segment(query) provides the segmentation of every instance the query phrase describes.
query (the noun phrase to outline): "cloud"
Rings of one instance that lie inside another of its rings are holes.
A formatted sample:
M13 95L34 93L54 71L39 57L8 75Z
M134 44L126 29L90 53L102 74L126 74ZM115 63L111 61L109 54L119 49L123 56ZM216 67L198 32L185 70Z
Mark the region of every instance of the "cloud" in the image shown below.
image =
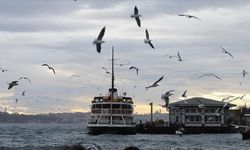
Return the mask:
M176 102L184 90L188 88L188 96L201 96L221 99L228 94L239 95L248 93L250 81L248 74L244 79L241 74L242 69L250 70L249 59L249 31L250 16L248 12L250 3L245 1L207 1L203 2L193 1L187 2L183 0L175 1L104 1L81 1L77 2L71 1L34 1L30 2L9 1L0 6L0 19L4 20L0 25L0 44L1 48L0 61L1 67L12 71L0 73L1 78L0 91L2 111L5 106L9 108L20 107L20 112L31 113L64 112L69 111L87 111L94 95L106 94L111 83L109 75L104 72L101 67L110 68L111 47L115 46L116 63L131 63L127 66L115 66L115 84L121 94L126 91L128 95L133 97L135 103L138 107L137 112L143 112L148 99L152 100L155 104L162 103L160 95L170 89L175 89L175 94L171 100ZM101 54L97 53L92 43L99 33L103 26L107 26ZM22 76L27 76L32 80L32 84L22 81L20 85L8 91L6 82L17 80ZM134 19L129 18L136 4L141 15L142 28L138 28ZM152 49L143 42L146 27L156 48ZM145 87L157 80L161 75L165 75L159 87L150 89L146 92ZM202 74L211 72L221 77L223 81L218 81L213 78L199 78ZM167 54L175 56L179 50L184 62L181 62L161 56ZM203 21L176 16L181 13L191 14L200 17ZM235 56L234 60L222 53L218 46L223 46ZM56 75L40 64L47 63L56 68ZM139 67L139 75L128 69L131 65ZM78 79L67 80L73 73L82 76ZM20 95L24 89L27 93L25 97ZM15 98L21 99L15 104ZM223 93L218 95L214 92Z

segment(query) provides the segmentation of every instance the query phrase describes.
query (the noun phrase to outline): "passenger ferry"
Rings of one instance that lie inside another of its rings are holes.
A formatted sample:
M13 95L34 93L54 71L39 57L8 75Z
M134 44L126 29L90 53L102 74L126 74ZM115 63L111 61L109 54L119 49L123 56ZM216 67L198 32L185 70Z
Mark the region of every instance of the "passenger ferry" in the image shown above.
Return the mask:
M119 95L117 90L114 86L114 50L112 47L112 74L111 87L108 92L108 95L104 96L98 96L94 97L93 102L92 100L91 107L90 118L87 127L89 132L87 133L92 134L136 134L135 123L133 123L133 102L131 97L128 97L124 94L123 96Z

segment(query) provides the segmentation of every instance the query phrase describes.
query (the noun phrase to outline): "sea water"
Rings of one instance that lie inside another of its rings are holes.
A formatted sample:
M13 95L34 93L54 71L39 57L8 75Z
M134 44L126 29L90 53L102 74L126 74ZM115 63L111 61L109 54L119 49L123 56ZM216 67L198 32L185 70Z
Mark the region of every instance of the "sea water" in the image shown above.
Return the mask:
M196 134L184 135L181 137L177 135L161 134L147 134L125 135L113 135L109 134L95 135L88 135L87 132L86 124L37 124L0 124L0 150L58 150L62 149L65 145L80 144L87 146L94 144L101 146L103 150L122 150L128 146L136 146L142 150L167 150L171 148L171 150L175 149L178 150L189 150L193 149L198 150L200 149L205 150L250 150L250 140L242 140L241 134Z

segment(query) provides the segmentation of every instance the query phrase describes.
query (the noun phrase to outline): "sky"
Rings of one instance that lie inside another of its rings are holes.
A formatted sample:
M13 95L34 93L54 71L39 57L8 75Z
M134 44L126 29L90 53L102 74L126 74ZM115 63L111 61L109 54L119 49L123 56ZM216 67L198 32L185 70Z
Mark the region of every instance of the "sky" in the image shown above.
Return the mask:
M155 111L167 111L158 105L164 103L160 96L168 90L175 90L169 102L181 101L181 94L187 89L187 97L203 97L218 100L228 96L238 96L247 95L241 100L231 102L238 105L250 104L250 74L247 74L243 79L242 72L243 68L250 73L250 66L249 60L250 52L250 12L250 2L243 0L219 0L215 1L207 0L202 1L196 0L140 0L136 1L102 0L23 0L0 0L0 67L11 71L0 72L0 111L16 112L27 114L70 112L88 112L93 97L101 94L106 95L111 85L111 76L103 71L102 66L111 70L111 49L114 45L115 53L115 85L120 94L125 93L133 98L136 113L150 113L149 103L153 102ZM106 29L101 53L97 53L93 41L105 25ZM134 19L130 17L136 5L141 15L141 28L138 27ZM26 80L20 80L19 85L9 90L7 83L17 80L22 76L29 77L31 84ZM159 79L163 74L164 76L158 87L152 88L146 91L145 87ZM146 29L147 29L155 49L144 43ZM163 55L177 55L178 51L184 61L170 59ZM222 80L211 77L198 78L205 73L213 73L219 76ZM177 16L181 14L188 14L196 16L202 20ZM47 68L41 65L45 63L56 69L56 74ZM223 47L233 55L233 59L222 51L219 46ZM132 65L139 68L139 74L129 69ZM71 75L78 75L81 77L68 79ZM129 65L119 66L120 63ZM23 97L22 91L26 91ZM17 104L14 99L18 99Z

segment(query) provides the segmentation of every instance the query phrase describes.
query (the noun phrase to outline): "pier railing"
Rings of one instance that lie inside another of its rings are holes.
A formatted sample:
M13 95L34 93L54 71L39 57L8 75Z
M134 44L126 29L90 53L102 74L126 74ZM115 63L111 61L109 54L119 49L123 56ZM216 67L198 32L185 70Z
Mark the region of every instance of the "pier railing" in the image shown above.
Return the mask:
M129 109L112 109L112 114L132 114L133 112L133 110ZM93 114L111 114L111 109L92 109L91 112Z

